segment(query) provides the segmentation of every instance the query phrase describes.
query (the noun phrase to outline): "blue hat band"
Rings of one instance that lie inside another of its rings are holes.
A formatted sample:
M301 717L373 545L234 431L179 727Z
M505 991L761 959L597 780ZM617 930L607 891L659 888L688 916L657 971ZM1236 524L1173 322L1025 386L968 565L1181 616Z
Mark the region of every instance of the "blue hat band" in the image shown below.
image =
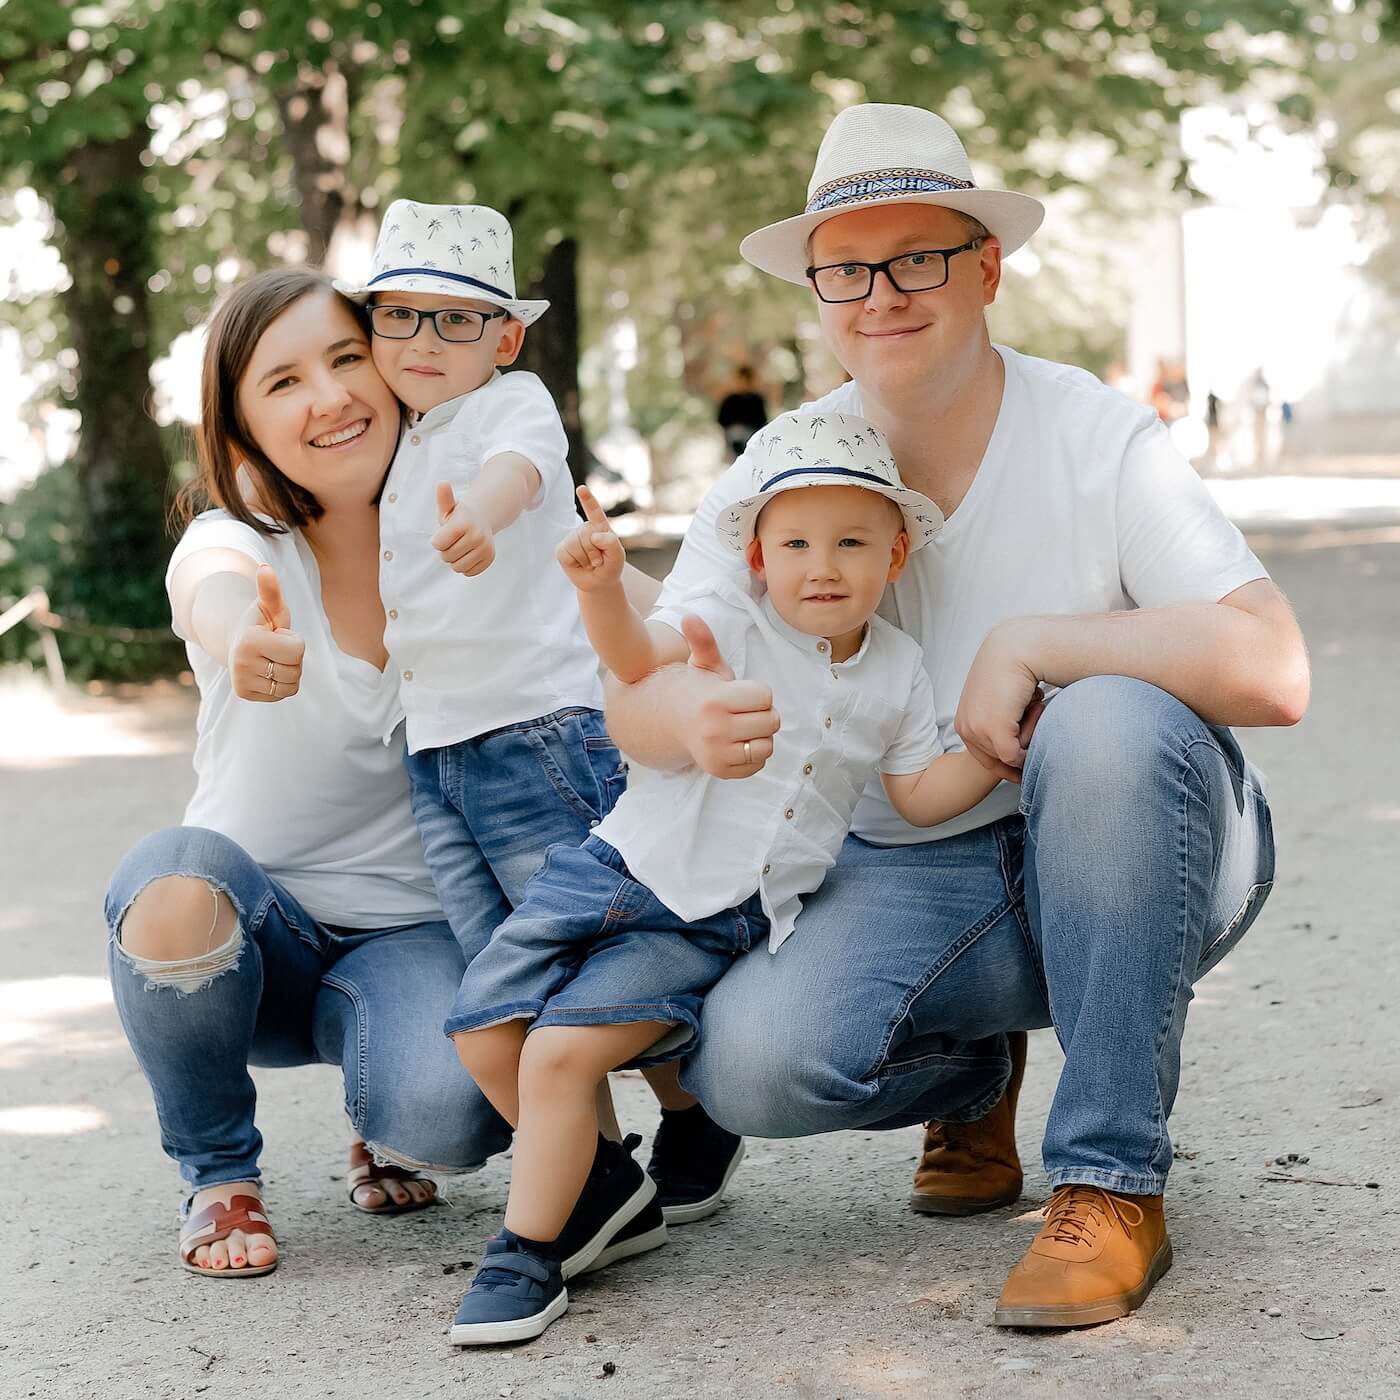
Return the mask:
M509 292L486 282L470 276L450 272L442 269L425 267L405 267L388 270L372 277L367 285L371 288L377 283L390 278L409 275L421 275L455 282L485 291L492 295L508 301L515 299Z
M810 467L789 469L773 476L759 488L760 495L778 483L795 476L829 475L867 482L886 489L901 489L896 484L874 474L843 467Z

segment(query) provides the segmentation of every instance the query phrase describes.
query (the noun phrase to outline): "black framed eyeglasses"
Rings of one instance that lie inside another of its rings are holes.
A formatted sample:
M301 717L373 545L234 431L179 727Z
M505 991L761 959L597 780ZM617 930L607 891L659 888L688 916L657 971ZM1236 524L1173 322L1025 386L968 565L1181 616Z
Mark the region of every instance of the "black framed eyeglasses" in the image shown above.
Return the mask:
M907 294L938 289L948 281L949 259L957 254L979 247L987 235L980 235L955 248L919 250L878 262L845 261L828 265L807 267L806 275L821 300L830 304L864 300L872 293L876 274L883 272L896 290Z
M504 308L485 313L472 309L442 308L431 311L391 304L375 304L370 311L372 332L382 338L408 340L415 337L424 318L430 320L438 337L448 343L472 343L480 340L489 321L510 315Z

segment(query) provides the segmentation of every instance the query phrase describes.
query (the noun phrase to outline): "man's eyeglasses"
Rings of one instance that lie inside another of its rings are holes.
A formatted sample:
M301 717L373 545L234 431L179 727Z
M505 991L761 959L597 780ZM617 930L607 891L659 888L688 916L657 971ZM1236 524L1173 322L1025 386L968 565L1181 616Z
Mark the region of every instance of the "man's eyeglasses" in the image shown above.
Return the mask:
M446 308L430 311L392 304L376 304L370 310L372 333L383 338L408 340L417 335L422 319L430 320L438 337L446 343L472 343L480 340L489 321L509 315L505 309L499 309L488 313L467 309Z
M883 271L897 292L910 293L938 289L948 281L949 259L962 252L978 248L986 236L979 236L955 248L915 251L879 262L846 261L828 265L807 267L806 276L823 302L840 303L864 300L872 293L876 274Z

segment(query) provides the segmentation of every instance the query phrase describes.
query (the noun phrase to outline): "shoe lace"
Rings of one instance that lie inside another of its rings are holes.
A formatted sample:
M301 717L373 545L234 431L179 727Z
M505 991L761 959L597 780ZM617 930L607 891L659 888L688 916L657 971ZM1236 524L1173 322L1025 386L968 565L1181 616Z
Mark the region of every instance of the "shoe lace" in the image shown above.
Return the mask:
M1145 1220L1145 1212L1136 1203L1113 1194L1101 1188L1086 1184L1073 1184L1058 1189L1043 1209L1048 1221L1044 1230L1050 1239L1072 1245L1088 1243L1100 1227L1111 1227L1115 1223L1128 1235Z

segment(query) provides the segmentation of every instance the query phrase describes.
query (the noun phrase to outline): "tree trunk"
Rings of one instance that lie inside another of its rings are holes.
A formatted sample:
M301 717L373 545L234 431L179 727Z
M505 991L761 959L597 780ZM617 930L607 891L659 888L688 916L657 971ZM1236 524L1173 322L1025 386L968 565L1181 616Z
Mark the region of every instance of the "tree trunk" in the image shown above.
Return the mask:
M568 437L570 471L576 483L582 484L594 461L587 444L581 420L578 370L579 348L578 244L572 237L564 237L548 251L540 278L520 295L527 298L547 298L551 307L539 323L527 333L517 366L537 374L556 401Z
M81 432L74 463L79 477L83 512L80 564L70 596L94 621L111 621L139 627L163 624L167 619L161 580L169 548L164 524L170 473L158 428L150 413L151 322L147 283L155 268L153 206L141 183L146 173L139 160L149 135L144 126L114 142L91 142L73 151L49 192L61 233L61 251L73 285L61 295L79 365L75 406L81 414Z
M324 71L305 69L295 85L276 94L286 148L292 159L302 225L309 238L308 261L314 265L324 264L341 218L354 215L357 201L349 196L346 169L349 159L349 92L346 78L332 65Z

